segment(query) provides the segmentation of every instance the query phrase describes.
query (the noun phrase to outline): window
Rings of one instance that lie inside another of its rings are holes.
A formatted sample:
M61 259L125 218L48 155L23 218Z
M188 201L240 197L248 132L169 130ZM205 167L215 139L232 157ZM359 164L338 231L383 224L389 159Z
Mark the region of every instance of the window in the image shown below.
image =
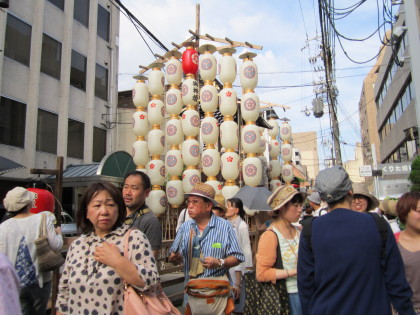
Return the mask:
M13 100L9 99L5 97L0 97L0 143L13 146L24 148L25 135L26 115L26 104Z
M110 17L110 13L104 8L100 5L98 5L98 19L97 24L98 22L97 29L97 34L102 38L107 41L109 41L109 33Z
M49 2L53 4L57 7L64 11L64 0L48 0Z
M107 100L108 94L108 70L100 65L96 64L95 83L95 96L96 96L104 100Z
M70 119L69 118L68 127L67 150L67 155L70 157L76 158L83 159L84 137L84 124L80 122Z
M39 151L51 153L56 154L57 152L57 145L58 123L58 115L38 108L37 134L36 135L36 150Z
M95 127L94 126L93 135L93 152L92 156L93 162L100 162L105 155L106 153L106 130Z
M60 79L61 69L61 56L62 44L54 39L50 37L43 33L42 55L41 60L41 71L55 78Z
M90 0L75 0L74 3L74 19L75 19L87 27L88 27L89 23L89 10Z
M6 33L5 38L5 45L4 52L6 56L28 66L30 62L31 31L31 26L28 24L20 20L12 15L8 14L7 17Z
M84 56L73 50L72 52L71 65L71 69L70 84L80 89L85 90L86 88L86 70L87 58Z

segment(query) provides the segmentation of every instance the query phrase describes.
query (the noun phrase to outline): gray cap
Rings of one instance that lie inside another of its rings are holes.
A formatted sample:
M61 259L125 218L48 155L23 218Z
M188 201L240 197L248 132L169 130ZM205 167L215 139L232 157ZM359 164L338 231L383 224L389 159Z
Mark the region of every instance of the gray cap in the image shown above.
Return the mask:
M319 205L321 204L321 200L320 196L318 192L314 191L311 195L307 197L309 201L313 202L314 203Z
M330 203L337 201L344 197L352 188L352 183L347 173L342 166L336 164L336 166L326 169L320 172L316 178L315 190L319 192L320 198L328 203Z

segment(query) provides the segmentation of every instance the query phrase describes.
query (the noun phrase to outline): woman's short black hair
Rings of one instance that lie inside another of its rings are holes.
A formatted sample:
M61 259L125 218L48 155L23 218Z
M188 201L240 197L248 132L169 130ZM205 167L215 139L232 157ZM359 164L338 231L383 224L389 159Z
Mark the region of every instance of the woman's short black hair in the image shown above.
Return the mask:
M126 214L126 209L123 197L121 191L117 187L112 184L108 182L100 181L101 182L94 183L89 186L83 195L80 202L79 208L77 212L76 219L78 228L84 233L88 233L94 229L93 225L87 217L88 205L93 198L99 193L103 191L107 191L110 195L113 200L116 204L118 208L118 215L117 220L112 229L113 230L121 226L124 222Z
M238 213L240 217L244 220L245 218L246 212L245 212L242 200L238 198L231 198L226 201L231 203L230 204L234 207L239 209L239 213Z

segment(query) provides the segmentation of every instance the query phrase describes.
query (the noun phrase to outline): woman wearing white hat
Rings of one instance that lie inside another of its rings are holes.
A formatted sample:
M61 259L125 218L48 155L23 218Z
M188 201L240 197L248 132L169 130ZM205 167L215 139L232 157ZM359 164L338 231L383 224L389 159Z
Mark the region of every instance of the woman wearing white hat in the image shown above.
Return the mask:
M353 186L353 198L351 206L351 209L355 211L362 212L367 212L372 210L376 210L374 209L379 206L379 202L377 198L371 194L369 192L365 184L361 183L354 183Z
M55 218L51 213L45 212L34 214L30 213L36 194L22 187L16 187L8 192L3 202L5 207L12 217L4 222L0 225L0 252L6 254L16 270L20 283L21 290L20 295L21 310L23 314L45 314L46 309L51 289L51 272L40 272L38 268L36 252L36 248L34 242L39 236L39 228L42 223L43 213L46 213L46 227L49 246L54 250L58 250L62 247L63 241L60 228L54 229L53 221Z

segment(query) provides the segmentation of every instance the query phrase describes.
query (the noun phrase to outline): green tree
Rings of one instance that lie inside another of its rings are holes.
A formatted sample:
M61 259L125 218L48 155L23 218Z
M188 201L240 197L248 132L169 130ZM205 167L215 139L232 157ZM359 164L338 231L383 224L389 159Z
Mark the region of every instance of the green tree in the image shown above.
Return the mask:
M420 156L417 156L415 160L413 160L411 168L411 172L408 178L411 182L412 183L411 190L412 192L416 191L420 191Z

